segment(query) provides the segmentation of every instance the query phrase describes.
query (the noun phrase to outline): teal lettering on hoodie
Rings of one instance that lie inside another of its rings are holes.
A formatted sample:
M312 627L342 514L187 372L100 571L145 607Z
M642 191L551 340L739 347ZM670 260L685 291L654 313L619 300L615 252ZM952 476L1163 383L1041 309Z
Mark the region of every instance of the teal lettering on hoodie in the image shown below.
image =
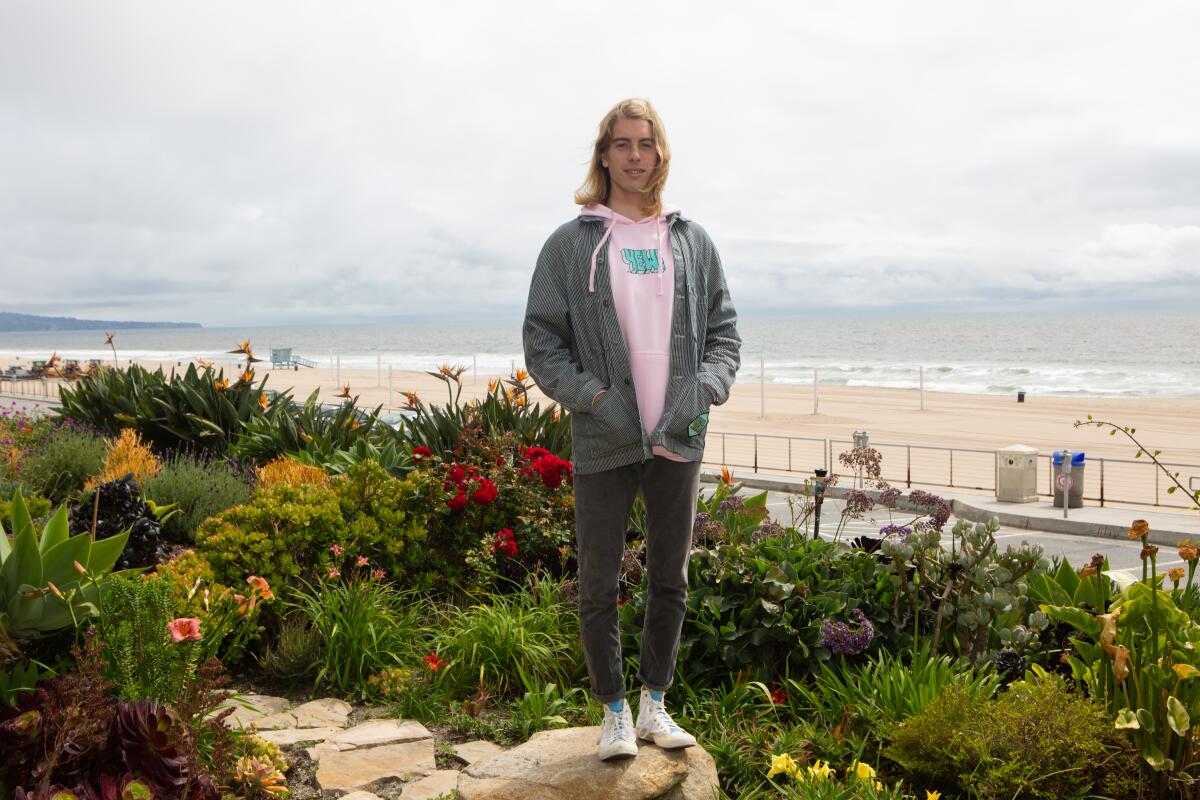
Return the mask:
M623 261L629 266L629 272L635 274L654 274L659 272L659 254L657 249L621 249Z

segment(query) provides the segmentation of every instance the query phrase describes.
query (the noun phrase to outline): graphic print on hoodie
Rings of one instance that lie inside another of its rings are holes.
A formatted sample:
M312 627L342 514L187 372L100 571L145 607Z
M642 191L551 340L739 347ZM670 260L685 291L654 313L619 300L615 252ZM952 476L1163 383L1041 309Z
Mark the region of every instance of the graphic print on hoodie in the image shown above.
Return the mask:
M602 205L588 205L581 210L581 215L602 217L605 221L606 233L599 246L607 240L610 285L631 369L640 417L645 431L652 433L662 418L670 372L670 349L675 290L674 263L667 216L677 210L666 206L657 217L647 217L636 222ZM659 445L655 445L653 453L679 461L689 460ZM594 289L594 281L590 280L590 289Z

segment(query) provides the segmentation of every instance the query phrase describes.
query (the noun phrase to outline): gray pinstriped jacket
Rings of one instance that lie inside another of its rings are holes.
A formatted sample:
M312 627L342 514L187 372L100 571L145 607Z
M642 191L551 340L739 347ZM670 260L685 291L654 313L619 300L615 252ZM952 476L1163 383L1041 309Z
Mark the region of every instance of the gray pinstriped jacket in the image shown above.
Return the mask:
M674 259L675 303L672 323L671 370L662 418L653 432L643 432L627 352L612 296L606 247L599 250L594 293L587 292L590 258L604 233L603 219L584 215L560 226L548 239L539 256L531 283L523 329L525 365L543 393L572 412L573 468L577 474L594 473L653 458L652 448L659 444L694 461L702 460L709 406L727 401L739 364L741 340L736 329L736 315L716 250L705 230L676 212L668 221ZM609 390L592 406L592 400L602 388Z

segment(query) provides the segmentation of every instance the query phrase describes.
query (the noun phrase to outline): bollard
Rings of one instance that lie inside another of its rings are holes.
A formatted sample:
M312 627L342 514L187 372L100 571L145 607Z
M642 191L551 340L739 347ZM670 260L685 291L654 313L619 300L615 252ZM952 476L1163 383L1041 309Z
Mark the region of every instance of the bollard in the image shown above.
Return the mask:
M819 530L821 510L823 501L824 485L824 478L827 477L827 470L823 468L816 468L814 471L815 478L814 485L814 526L813 539L819 539Z
M1061 473L1062 479L1063 518L1067 520L1070 501L1071 475L1071 463L1073 454L1070 450L1063 448L1062 455Z

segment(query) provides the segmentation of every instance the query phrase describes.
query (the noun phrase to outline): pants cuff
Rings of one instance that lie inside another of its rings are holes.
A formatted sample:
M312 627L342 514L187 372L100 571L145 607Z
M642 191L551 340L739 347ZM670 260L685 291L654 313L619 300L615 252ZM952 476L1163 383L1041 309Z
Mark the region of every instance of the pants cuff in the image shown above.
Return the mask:
M606 704L624 699L626 696L626 691L623 689L618 692L602 695L592 691L592 697L602 704Z

